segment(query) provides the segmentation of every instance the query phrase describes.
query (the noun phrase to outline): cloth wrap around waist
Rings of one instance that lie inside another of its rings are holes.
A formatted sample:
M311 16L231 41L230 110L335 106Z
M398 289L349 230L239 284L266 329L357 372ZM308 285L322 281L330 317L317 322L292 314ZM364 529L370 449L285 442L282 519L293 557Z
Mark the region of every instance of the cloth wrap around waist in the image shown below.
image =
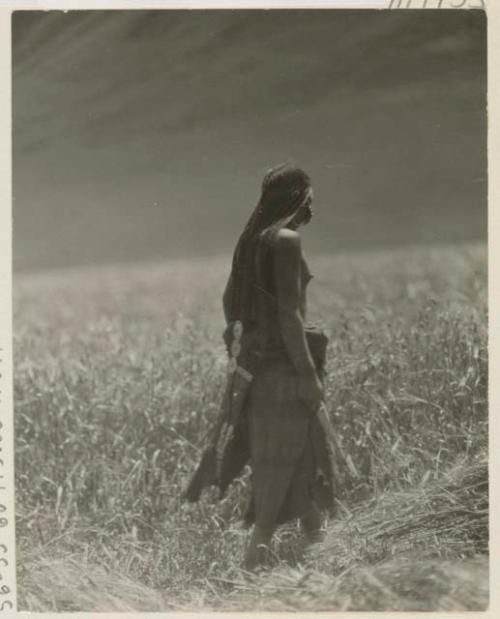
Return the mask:
M219 488L219 498L223 498L228 487L241 473L245 465L249 462L250 454L247 436L242 429L242 418L247 394L253 378L257 372L265 372L267 364L271 364L278 359L287 359L287 353L283 346L264 348L259 344L258 333L244 333L241 339L241 347L236 364L228 374L219 413L208 435L208 444L184 494L185 498L192 503L198 501L204 488L214 485ZM322 408L313 417L314 433L320 465L326 479L325 488L332 488L333 477L331 465L333 448L329 440L331 426ZM321 329L313 326L306 326L305 331L308 347L319 377L323 379L324 375L328 338ZM234 326L231 322L224 332L223 337L229 356L233 342ZM327 507L333 502L332 492L328 490L324 502Z

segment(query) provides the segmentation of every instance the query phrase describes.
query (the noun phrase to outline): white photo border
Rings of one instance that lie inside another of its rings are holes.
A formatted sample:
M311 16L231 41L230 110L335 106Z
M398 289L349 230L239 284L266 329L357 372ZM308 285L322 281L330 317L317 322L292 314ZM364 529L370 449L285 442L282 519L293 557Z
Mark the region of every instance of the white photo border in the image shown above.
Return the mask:
M500 565L499 558L500 538L499 522L500 488L498 482L500 463L499 421L495 412L500 411L500 390L497 383L500 372L500 288L498 278L500 263L500 218L498 205L500 196L500 126L499 119L500 79L499 61L500 46L495 34L500 32L500 0L309 0L305 2L289 0L227 0L211 1L197 0L183 1L149 0L142 2L135 0L66 0L38 1L22 0L10 1L0 0L0 175L0 532L0 611L6 616L22 615L15 611L16 591L15 547L15 510L13 422L12 300L12 144L11 75L11 15L14 10L139 9L184 9L235 8L380 9L486 9L488 25L488 263L489 285L489 402L490 435L489 442L490 474L490 604L487 611L471 613L445 612L427 612L418 614L446 619L500 616ZM206 615L213 617L251 616L265 617L276 616L277 613L177 613L164 612L163 617L198 617ZM352 612L348 613L300 613L305 616L324 617L374 617L372 612ZM101 613L101 617L122 619L126 615L136 617L160 613ZM393 617L415 617L414 613L397 613L377 613ZM60 618L67 613L43 613L43 616ZM280 616L296 616L296 613L279 613ZM93 616L93 613L78 613L78 616ZM31 613L21 613L27 617Z

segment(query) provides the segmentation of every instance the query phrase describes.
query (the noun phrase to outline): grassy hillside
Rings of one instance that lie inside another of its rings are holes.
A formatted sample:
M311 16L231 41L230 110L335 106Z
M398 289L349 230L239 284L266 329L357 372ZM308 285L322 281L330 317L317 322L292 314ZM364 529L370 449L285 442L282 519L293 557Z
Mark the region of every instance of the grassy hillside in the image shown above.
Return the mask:
M482 11L218 11L159 11L16 12L13 18L13 123L15 268L28 269L227 253L257 199L261 178L270 165L294 159L312 175L322 225L310 228L310 242L317 252L330 253L340 247L484 239L486 230L486 19Z
M262 581L238 569L248 534L238 523L248 497L248 476L243 477L220 504L209 491L198 505L183 504L179 497L198 459L207 429L218 409L226 364L220 335L223 328L220 294L227 274L228 260L166 262L148 265L69 270L17 277L15 295L15 383L16 479L19 605L24 610L142 610L218 608L277 609L483 609L487 599L487 410L486 255L484 246L462 246L430 250L416 249L317 257L310 263L315 276L310 288L310 320L321 320L330 336L326 403L339 441L336 459L338 472L337 517L326 524L326 539L311 553L305 553L296 527L280 528L274 549L277 566Z

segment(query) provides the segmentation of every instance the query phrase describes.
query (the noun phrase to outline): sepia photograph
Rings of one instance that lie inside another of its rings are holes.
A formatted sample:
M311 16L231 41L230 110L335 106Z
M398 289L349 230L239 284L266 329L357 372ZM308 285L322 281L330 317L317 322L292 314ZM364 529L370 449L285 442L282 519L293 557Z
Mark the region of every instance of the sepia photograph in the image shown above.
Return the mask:
M12 14L13 369L17 604L19 611L42 612L442 612L487 611L489 603L487 18L485 10L390 9L386 9L281 9L16 10Z

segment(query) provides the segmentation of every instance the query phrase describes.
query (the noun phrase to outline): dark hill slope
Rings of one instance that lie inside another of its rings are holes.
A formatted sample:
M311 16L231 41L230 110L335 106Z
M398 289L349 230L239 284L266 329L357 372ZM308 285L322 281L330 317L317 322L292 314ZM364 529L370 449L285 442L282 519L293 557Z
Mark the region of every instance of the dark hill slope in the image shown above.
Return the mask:
M440 241L484 237L486 226L485 14L477 11L212 11L159 11L15 12L13 19L13 58L15 267L26 268L228 251L257 196L259 181L267 166L292 158L308 169L315 182L319 220L309 233L309 246L322 251L359 244Z

